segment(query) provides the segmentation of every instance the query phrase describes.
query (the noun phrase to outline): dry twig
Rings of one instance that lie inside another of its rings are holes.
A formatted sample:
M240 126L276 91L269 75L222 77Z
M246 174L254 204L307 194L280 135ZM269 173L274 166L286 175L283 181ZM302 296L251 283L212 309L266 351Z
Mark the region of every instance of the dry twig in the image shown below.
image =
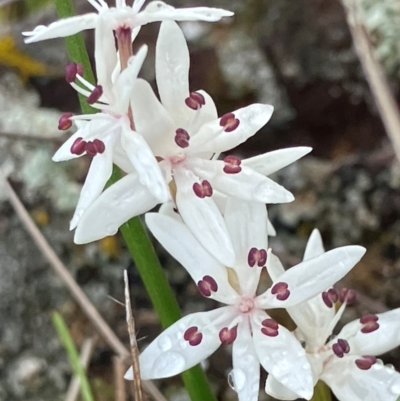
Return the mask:
M378 109L382 120L388 135L392 143L397 158L400 162L400 114L398 110L397 105L382 67L375 57L373 48L367 31L362 21L360 6L358 5L357 0L342 0L343 5L346 13L347 20L352 36L354 45Z
M125 401L127 400L126 396L125 385L124 372L125 374L125 365L123 361L120 357L114 355L113 360L114 379L115 387L115 401Z
M94 337L87 339L83 342L82 346L81 351L80 361L84 369L86 370L88 366L90 360L94 349L96 341ZM80 385L80 380L78 376L74 376L71 382L64 401L76 401L79 395Z
M76 282L73 277L63 264L33 221L22 203L4 175L0 167L0 186L3 186L5 194L7 195L14 209L34 241L55 272L60 276L70 291L75 300L81 307L84 312L92 323L98 330L104 339L114 351L118 355L125 360L129 357L130 353L121 342L90 301ZM146 392L150 395L157 401L166 401L165 397L158 390L151 381L144 381L143 386Z
M126 318L129 336L130 342L132 361L133 377L132 386L133 384L134 401L143 401L143 396L141 380L140 374L139 357L139 353L137 344L136 335L135 324L132 312L131 301L129 287L129 282L128 277L127 270L124 271L125 293Z

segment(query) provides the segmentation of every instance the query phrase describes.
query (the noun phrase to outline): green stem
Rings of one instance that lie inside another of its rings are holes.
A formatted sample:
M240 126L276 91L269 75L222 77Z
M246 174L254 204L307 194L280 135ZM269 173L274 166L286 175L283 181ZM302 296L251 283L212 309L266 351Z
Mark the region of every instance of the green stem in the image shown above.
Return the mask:
M181 317L180 309L175 296L168 282L146 230L139 217L135 217L121 227L121 231L131 256L134 261L149 296L164 328L168 327ZM212 401L216 400L205 375L200 366L195 366L181 374L187 390L192 401ZM65 39L68 53L72 61L83 65L86 79L90 82L94 82L94 77L83 39L80 33ZM71 0L55 0L58 14L62 18L73 16L74 12ZM84 100L80 98L83 113L93 113L94 111ZM115 168L109 184L115 183L121 176L119 169Z
M70 362L72 368L75 374L79 378L80 388L81 393L83 401L94 401L90 386L85 370L80 361L79 355L72 339L70 335L67 327L62 317L59 313L55 312L52 315L52 322L65 349Z

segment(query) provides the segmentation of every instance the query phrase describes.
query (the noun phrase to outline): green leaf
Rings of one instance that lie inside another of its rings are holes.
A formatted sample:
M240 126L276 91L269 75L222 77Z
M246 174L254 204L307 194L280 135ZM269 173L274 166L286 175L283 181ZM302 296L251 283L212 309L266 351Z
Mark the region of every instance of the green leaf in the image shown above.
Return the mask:
M94 401L90 386L85 370L80 361L80 358L78 352L70 335L67 327L62 317L59 313L55 312L52 315L52 322L65 349L71 366L73 370L75 375L79 378L80 384L80 390L82 397L83 401Z

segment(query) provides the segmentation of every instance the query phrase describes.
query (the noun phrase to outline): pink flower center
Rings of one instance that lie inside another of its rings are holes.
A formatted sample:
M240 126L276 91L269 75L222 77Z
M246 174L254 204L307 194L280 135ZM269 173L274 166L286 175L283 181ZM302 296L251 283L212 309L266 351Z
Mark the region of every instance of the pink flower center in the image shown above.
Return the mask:
M252 311L254 307L254 297L248 297L242 296L238 302L237 305L237 309L238 309L240 313L246 313L246 314Z

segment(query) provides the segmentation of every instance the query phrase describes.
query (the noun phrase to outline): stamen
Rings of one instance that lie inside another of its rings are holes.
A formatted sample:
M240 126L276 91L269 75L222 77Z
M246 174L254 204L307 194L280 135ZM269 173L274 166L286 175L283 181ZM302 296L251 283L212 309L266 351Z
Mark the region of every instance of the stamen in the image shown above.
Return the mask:
M228 174L236 174L240 172L241 172L242 168L240 167L241 163L241 161L238 157L234 156L228 156L223 159L225 165L223 171Z
M72 83L75 81L77 74L81 75L82 77L83 73L83 69L82 65L71 62L65 67L65 78L68 83Z
M237 336L237 325L230 329L227 327L223 328L219 333L219 336L221 343L226 344L228 345L233 343L235 340Z
M87 103L90 104L92 104L98 101L102 95L103 94L103 90L101 85L97 85L95 88L88 97L87 99Z
M345 287L346 288L342 288L339 294L339 301L342 303L346 302L347 305L350 305L355 303L356 299L356 291Z
M225 132L231 132L235 130L239 125L240 123L239 119L237 119L233 113L228 113L224 115L223 115L220 120L220 126L223 127Z
M209 277L208 275L203 277L203 279L199 281L197 285L200 292L203 296L207 297L211 296L211 292L216 292L218 289L218 285L214 279L210 275Z
M276 298L281 301L282 301L286 300L289 296L290 295L290 291L288 289L288 284L284 282L281 282L277 283L272 287L271 292L274 295L276 295Z
M71 113L63 113L59 120L58 127L59 130L63 130L64 131L69 129L70 127L71 129L72 124L71 117L74 115Z
M359 359L355 360L355 363L360 370L367 370L371 368L371 366L375 364L377 360L378 359L374 356L366 355L368 356L362 356L362 359Z
M70 149L71 153L77 155L81 155L85 152L87 143L88 142L84 141L82 137L80 137L75 140Z
M188 147L189 145L190 136L189 135L187 131L181 128L179 128L176 130L175 141L176 143L179 147L184 148Z
M334 354L340 358L341 358L345 355L344 354L349 352L350 351L350 347L347 341L343 339L338 339L337 342L332 345L332 350L334 353Z
M266 336L275 337L279 334L279 327L278 323L274 320L270 318L263 320L261 324L262 324L261 332Z
M194 183L193 186L193 190L197 197L198 196L200 198L211 197L213 193L213 190L210 183L206 180L204 180L200 183Z
M322 293L322 298L327 307L332 308L337 301L338 299L338 295L337 291L333 288L329 289L329 290Z
M205 105L205 99L203 95L197 92L191 92L188 98L185 99L185 104L190 108L194 110L198 110L199 109L204 105Z
M378 329L379 328L379 324L378 323L377 324L379 317L373 314L368 314L366 315L365 315L360 318L360 323L364 326L360 329L362 333L370 333Z
M257 262L257 266L262 267L266 264L267 256L267 251L264 249L251 248L248 254L248 264L250 267L254 267Z
M191 346L196 346L200 344L202 340L203 336L203 334L202 333L198 331L198 327L196 326L192 326L185 331L183 338L187 341L188 341Z
M105 143L98 139L94 139L94 141L90 141L86 143L86 151L88 155L93 157L97 155L99 153L103 153L105 149Z

